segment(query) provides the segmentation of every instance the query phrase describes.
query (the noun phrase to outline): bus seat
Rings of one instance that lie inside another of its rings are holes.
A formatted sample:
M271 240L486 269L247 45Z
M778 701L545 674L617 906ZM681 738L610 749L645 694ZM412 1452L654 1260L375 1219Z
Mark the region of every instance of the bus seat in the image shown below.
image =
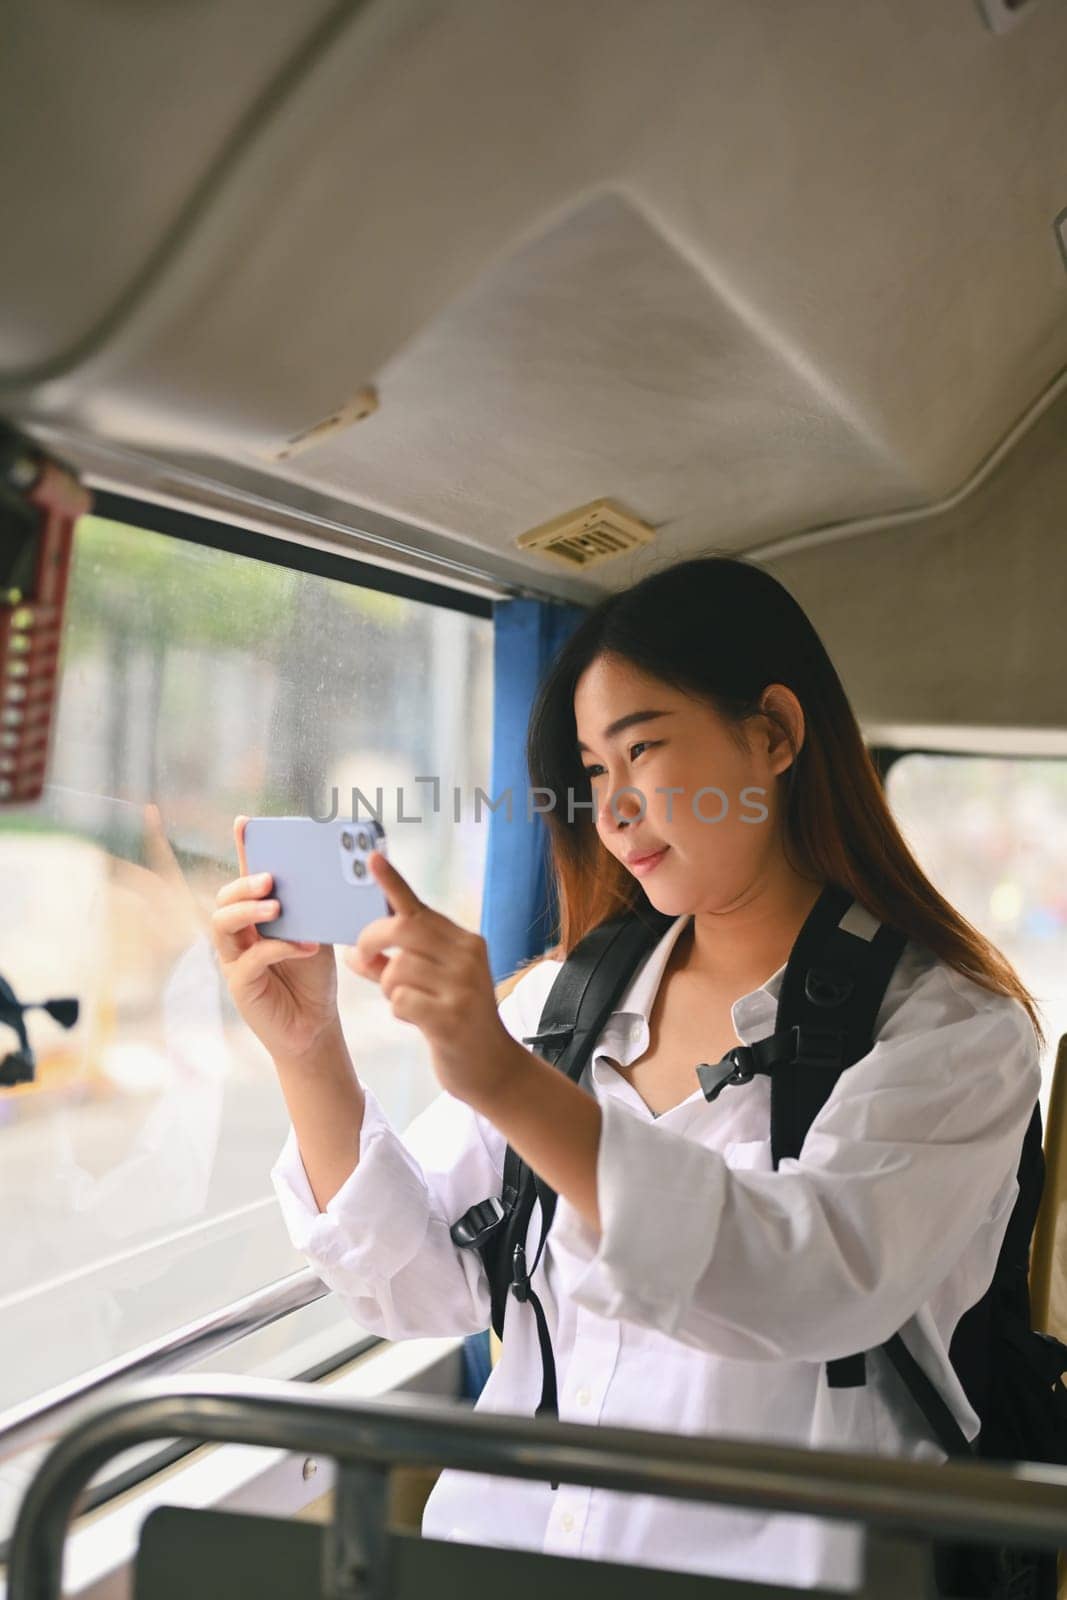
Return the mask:
M1049 1101L1044 1141L1046 1173L1041 1205L1035 1226L1031 1250L1030 1281L1033 1327L1067 1340L1067 1034L1059 1042Z
M143 1524L135 1563L133 1600L185 1600L194 1593L202 1600L229 1600L242 1592L261 1600L289 1600L298 1594L312 1600L321 1590L323 1529L313 1523L231 1512L202 1511L162 1505L151 1513Z
M543 1600L547 1592L556 1600L738 1600L795 1600L796 1587L745 1583L730 1579L448 1541L424 1539L389 1530L386 1600L468 1600L491 1593L506 1593L509 1600ZM328 1592L323 1573L326 1531L313 1525L248 1514L162 1506L153 1511L143 1524L134 1577L133 1600L223 1600L245 1593L259 1600L313 1600ZM807 1590L808 1600L833 1600L826 1590Z

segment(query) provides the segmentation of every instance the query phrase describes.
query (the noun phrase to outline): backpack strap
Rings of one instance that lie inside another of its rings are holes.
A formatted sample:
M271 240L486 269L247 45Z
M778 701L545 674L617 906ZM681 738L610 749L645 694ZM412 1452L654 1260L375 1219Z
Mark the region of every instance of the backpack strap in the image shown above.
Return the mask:
M828 1099L841 1073L872 1050L876 1019L892 974L907 943L906 935L874 918L842 887L828 883L811 910L792 948L779 997L774 1033L752 1045L733 1048L718 1066L702 1065L696 1070L707 1098L712 1101L727 1086L749 1081L758 1072L771 1077L771 1149L775 1170L783 1158L798 1158L809 1129ZM862 1386L867 1378L863 1352L826 1363L827 1381L832 1388Z
M609 919L589 932L573 950L558 973L541 1012L537 1033L522 1040L572 1081L577 1082L610 1015L640 962L646 957L676 919L645 904ZM479 1250L489 1278L492 1328L502 1339L509 1294L521 1303L528 1301L536 1317L544 1378L537 1413L557 1414L555 1367L544 1309L530 1284L542 1256L556 1205L556 1193L508 1146L505 1152L502 1193L470 1208L449 1230L455 1245ZM532 1264L527 1263L527 1235L535 1201L540 1203L540 1236Z
M783 1158L798 1158L810 1126L827 1101L842 1071L867 1055L872 1049L877 1016L890 980L907 942L906 935L878 921L855 902L848 891L831 884L816 902L793 947L779 997L776 1032L791 1024L795 1028L800 1048L789 1066L772 1072L771 1136L773 1165L776 1169Z
M976 1453L944 1399L905 1344L898 1331L880 1346L899 1376L925 1419L933 1434L950 1459L971 1457Z

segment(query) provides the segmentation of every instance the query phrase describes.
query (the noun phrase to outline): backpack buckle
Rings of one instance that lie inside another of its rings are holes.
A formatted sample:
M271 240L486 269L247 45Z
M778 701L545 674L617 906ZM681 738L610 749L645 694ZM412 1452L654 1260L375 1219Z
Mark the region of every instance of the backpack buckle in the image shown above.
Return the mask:
M725 1087L744 1084L752 1080L755 1074L751 1049L745 1046L735 1046L715 1065L701 1063L695 1069L705 1098L709 1103L714 1101Z
M558 1024L531 1036L523 1037L522 1042L538 1054L544 1045L561 1053L573 1036L575 1028L566 1024Z
M530 1290L530 1277L528 1272L524 1246L520 1243L515 1246L513 1254L511 1291L517 1301L524 1302L529 1298Z
M450 1236L454 1244L462 1248L479 1248L498 1230L509 1212L500 1199L494 1196L469 1208L467 1212L450 1227Z
M791 1030L793 1051L791 1064L799 1066L839 1066L842 1060L845 1038L844 1031L817 1027L806 1024L795 1024Z

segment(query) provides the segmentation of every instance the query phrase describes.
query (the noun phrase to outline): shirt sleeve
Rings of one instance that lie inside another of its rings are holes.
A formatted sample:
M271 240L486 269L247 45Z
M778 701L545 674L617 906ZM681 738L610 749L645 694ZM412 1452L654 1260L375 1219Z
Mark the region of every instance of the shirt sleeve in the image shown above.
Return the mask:
M501 1191L505 1141L492 1124L444 1091L400 1134L392 1127L373 1091L366 1089L358 1165L321 1213L312 1193L292 1126L270 1175L292 1243L363 1327L390 1339L480 1332L490 1324L489 1283L478 1252L453 1245L449 1228L471 1206ZM528 1023L530 974L499 1004L499 1016L515 1039L534 1030Z
M600 1236L561 1196L551 1240L564 1289L589 1310L652 1327L695 1347L729 1358L825 1361L875 1347L900 1329L941 1285L992 1213L1007 1226L1023 1138L1040 1089L1037 1037L1021 1002L988 993L937 961L894 1004L884 1001L878 1038L870 1054L844 1072L810 1129L799 1159L782 1159L776 1172L730 1168L721 1153L642 1119L613 1098L605 1101L597 1171ZM1003 1226L989 1234L999 1247Z

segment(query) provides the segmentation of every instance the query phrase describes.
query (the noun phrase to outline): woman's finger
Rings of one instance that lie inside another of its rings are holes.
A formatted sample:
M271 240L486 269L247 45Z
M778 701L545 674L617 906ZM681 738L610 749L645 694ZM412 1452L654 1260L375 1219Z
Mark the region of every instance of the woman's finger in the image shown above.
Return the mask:
M411 916L425 907L392 863L379 851L372 851L368 857L368 864L375 880L383 890L394 913Z
M436 996L420 988L409 985L399 985L392 991L389 1002L393 1015L399 1020L409 1022L424 1031L429 1028L436 1029L455 1029L455 1018L445 1004Z
M272 881L270 873L265 872L256 875L242 877L231 881L220 888L216 896L216 906L223 907L240 901L259 900L268 894Z
M221 961L231 961L258 939L255 929L258 923L270 921L278 915L279 910L278 901L241 901L214 911L211 920L214 940Z
M247 876L248 870L244 839L245 826L249 819L243 815L238 815L234 821L234 833L239 867L239 871L242 877Z
M238 989L242 988L269 966L285 960L309 956L317 953L321 945L312 943L305 944L277 939L257 938L231 961L220 956L220 963L229 967L228 982Z
M398 987L410 987L430 995L437 995L440 989L441 969L438 964L417 953L406 951L390 958L382 975L380 987L387 1000Z
M371 963L386 950L393 947L413 951L439 962L446 956L450 940L459 930L422 906L423 915L416 918L398 915L376 919L363 928L351 948L358 950L361 961Z
M390 958L384 955L378 955L366 960L362 959L356 946L343 947L342 954L343 963L354 973L371 981L378 982L387 967Z

